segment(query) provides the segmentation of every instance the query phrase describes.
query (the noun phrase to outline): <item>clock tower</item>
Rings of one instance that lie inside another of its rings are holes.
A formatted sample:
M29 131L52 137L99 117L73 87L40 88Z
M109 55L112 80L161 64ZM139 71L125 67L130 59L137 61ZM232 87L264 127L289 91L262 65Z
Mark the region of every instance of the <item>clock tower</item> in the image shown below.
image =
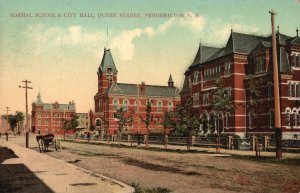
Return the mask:
M104 48L104 51L102 59L97 73L98 77L98 91L94 97L95 105L95 112L103 112L103 99L107 93L107 89L113 82L117 82L117 74L118 72L113 59L110 49L108 49Z

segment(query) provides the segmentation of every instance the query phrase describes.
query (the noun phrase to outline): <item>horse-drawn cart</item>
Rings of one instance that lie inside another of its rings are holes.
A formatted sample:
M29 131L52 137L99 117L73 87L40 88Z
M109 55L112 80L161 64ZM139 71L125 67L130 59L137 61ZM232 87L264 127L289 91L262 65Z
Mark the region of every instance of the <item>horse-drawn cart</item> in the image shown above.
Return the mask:
M40 153L48 151L49 146L50 147L54 147L56 151L61 150L60 143L59 139L54 139L54 135L52 134L48 134L46 135L40 135L36 136L36 138L38 145Z

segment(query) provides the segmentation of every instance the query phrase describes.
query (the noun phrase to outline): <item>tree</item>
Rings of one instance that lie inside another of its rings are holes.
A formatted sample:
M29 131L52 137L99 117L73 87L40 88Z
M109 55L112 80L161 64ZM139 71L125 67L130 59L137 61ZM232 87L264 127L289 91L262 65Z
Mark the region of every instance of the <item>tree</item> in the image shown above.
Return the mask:
M70 119L63 118L63 128L62 126L64 137L64 141L65 139L65 133L68 131L75 131L80 130L77 127L79 123L78 121L78 117L79 116L75 115Z
M146 106L146 117L144 120L140 115L140 119L144 122L145 122L145 123L147 130L147 134L151 134L150 133L150 131L149 127L152 119L151 115L152 109L151 102L152 101L148 100ZM145 144L146 142L146 147L148 147L149 146L148 141L148 135L146 137Z
M8 116L8 120L10 127L10 128L14 133L18 133L18 134L20 133L19 128L19 126L24 119L24 115L23 112L18 111L17 110L15 114L12 114ZM17 131L16 129L17 127Z
M215 112L214 118L210 120L214 120L215 118L216 124L217 133L216 148L216 152L219 153L220 153L220 130L221 132L220 125L220 120L222 120L222 114L225 114L233 109L233 105L231 102L231 97L230 90L224 86L222 79L217 79L216 84L216 90L215 88L212 92L212 98L210 102L210 105L213 112Z
M177 106L174 112L168 112L165 114L164 125L166 127L170 127L171 131L172 132L178 135L180 135L187 138L187 148L188 152L190 150L191 142L191 137L194 135L199 133L200 129L201 120L199 116L195 113L193 108L192 99L189 99L185 104Z
M127 130L126 123L127 121L125 117L125 111L123 107L121 107L117 109L116 113L116 117L118 120L118 140L120 144L120 140L123 133L126 128Z

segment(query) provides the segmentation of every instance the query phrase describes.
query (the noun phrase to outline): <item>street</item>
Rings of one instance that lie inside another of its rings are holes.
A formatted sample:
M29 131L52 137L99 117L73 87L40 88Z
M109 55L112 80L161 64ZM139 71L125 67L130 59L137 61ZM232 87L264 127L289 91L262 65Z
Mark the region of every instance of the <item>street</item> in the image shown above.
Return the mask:
M173 192L184 193L189 192L193 193L204 192L296 192L300 190L300 177L299 154L294 154L294 158L291 158L278 162L273 158L268 157L256 158L246 155L220 156L210 153L205 153L168 152L155 150L146 150L141 148L119 147L113 147L106 145L94 145L83 143L65 142L61 142L63 148L62 152L56 152L53 148L46 154L73 164L80 167L102 174L130 185L134 183L140 186L150 188L160 187L166 190L172 190ZM24 144L24 138L17 137L12 139L15 143ZM37 145L33 138L31 138L30 147L38 151Z

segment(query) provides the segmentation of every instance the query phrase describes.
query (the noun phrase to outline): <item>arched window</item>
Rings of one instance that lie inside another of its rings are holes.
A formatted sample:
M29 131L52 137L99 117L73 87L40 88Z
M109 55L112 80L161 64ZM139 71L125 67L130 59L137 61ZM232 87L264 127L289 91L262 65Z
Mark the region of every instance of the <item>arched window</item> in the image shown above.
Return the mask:
M292 119L293 123L292 122L293 126L297 126L297 112L295 111L293 111L293 121Z
M275 115L273 110L270 110L270 128L273 128L275 125Z
M169 112L173 110L173 102L169 101L168 104L168 110Z
M163 102L159 101L157 103L157 112L162 112L162 103Z
M289 128L290 124L290 112L291 111L287 110L286 115L286 126L288 126Z
M124 99L123 102L123 108L126 113L128 111L129 101L126 99Z
M117 111L119 103L119 100L118 99L114 99L113 102L114 110Z
M292 57L292 66L296 66L296 57L295 52Z
M251 111L249 114L249 128L251 129L253 126L253 114Z
M292 84L290 82L288 85L288 96L291 97L292 97Z

